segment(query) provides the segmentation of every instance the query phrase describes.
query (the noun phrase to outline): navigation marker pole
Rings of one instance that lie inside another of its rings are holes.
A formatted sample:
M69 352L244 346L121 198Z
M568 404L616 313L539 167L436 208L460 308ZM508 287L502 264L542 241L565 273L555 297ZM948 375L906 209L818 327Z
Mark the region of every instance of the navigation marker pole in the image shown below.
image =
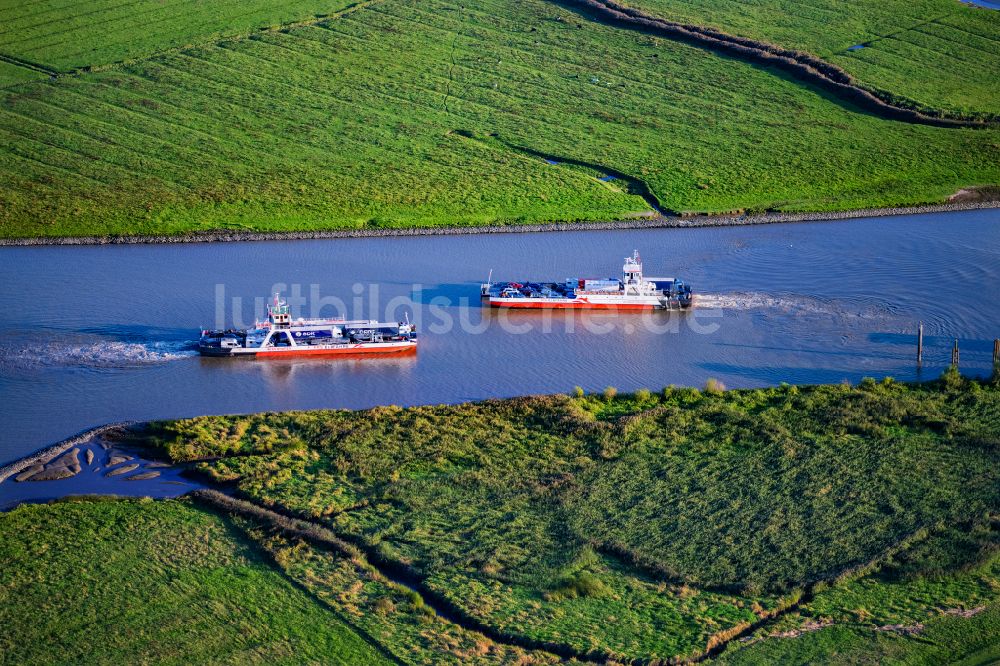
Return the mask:
M919 369L922 365L923 345L924 327L921 321L918 326L917 349L917 365Z

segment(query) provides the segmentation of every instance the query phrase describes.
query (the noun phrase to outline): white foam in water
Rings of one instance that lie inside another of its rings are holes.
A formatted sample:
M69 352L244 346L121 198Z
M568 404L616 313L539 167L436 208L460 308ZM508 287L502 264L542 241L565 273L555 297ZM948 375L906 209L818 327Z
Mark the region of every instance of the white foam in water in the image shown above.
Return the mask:
M734 293L696 294L694 300L694 306L701 308L739 309L748 310L752 309L793 310L825 311L829 309L821 307L816 299L786 296L753 292L732 292Z
M5 365L22 368L39 367L123 367L167 362L198 354L189 342L162 342L138 343L118 341L104 341L77 343L71 342L49 341L33 345L26 343L21 346L0 348L0 361Z
M696 294L694 298L694 306L698 308L713 309L764 310L785 313L794 313L854 317L868 319L883 318L892 315L888 307L870 303L856 303L829 301L811 297L750 292L732 292L734 293Z

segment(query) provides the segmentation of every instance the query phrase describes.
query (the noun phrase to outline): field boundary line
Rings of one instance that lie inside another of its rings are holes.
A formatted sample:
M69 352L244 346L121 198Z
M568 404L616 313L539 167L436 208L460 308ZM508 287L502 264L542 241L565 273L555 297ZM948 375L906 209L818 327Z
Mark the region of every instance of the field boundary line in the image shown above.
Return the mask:
M329 14L273 26L267 26L252 31L230 35L217 35L203 41L190 43L180 46L163 49L138 57L125 59L113 62L85 66L69 70L64 74L73 76L94 72L106 71L150 60L166 55L186 52L194 48L216 45L228 42L242 41L264 33L278 33L296 28L313 26L345 16L364 9L385 0L359 0L342 9Z
M63 172L73 178L77 178L92 183L91 187L96 186L102 188L111 188L110 184L60 165L51 163L34 156L26 155L11 150L10 154L18 161L41 165L49 169L53 169ZM51 185L44 186L50 191L56 191L61 189ZM0 128L0 132L4 132L4 128Z
M286 536L294 536L325 550L336 552L350 560L364 558L363 553L341 540L331 531L310 523L308 527L303 528L287 520L282 520L282 515L250 502L243 501L219 490L206 489L191 491L186 496L217 514L225 512L225 518L239 517L257 526L265 524ZM367 630L357 625L353 620L299 581L295 579L279 565L273 554L255 539L246 534L246 527L233 525L257 552L287 581L325 609L334 614L389 660L401 666L405 666L406 662L379 641ZM371 572L382 578L384 582L391 582L382 576L380 572L365 561L371 568Z
M128 2L122 5L114 7L85 12L74 16L58 18L30 27L32 29L48 25L59 26L61 23L63 28L34 35L23 35L28 29L17 30L19 37L6 43L12 45L45 41L34 46L34 50L42 50L64 44L76 44L75 40L68 38L75 32L94 30L101 31L106 30L109 24L117 23L159 12L168 8L163 5L130 14L124 14L89 23L73 24L72 22L79 18L112 10L116 10L141 4L137 2ZM176 15L172 16L168 13L166 18L143 23L144 29L166 20L176 19ZM182 0L176 7L192 4L197 0Z
M117 165L106 162L89 154L75 149L49 142L29 133L25 133L10 125L0 125L0 131L19 138L20 142L29 141L47 148L51 155L66 155L71 162L84 161L95 161L106 164L114 170L128 172ZM56 164L51 164L39 156L31 155L21 155L21 157L42 164L61 169L109 188L114 186L114 181L106 181L99 178L67 167L63 167ZM38 123L47 127L45 123Z
M469 631L481 634L493 641L513 647L546 652L565 658L590 663L605 663L624 658L631 664L651 664L660 662L641 657L630 658L598 649L583 652L569 645L510 633L468 613L461 605L427 585L427 576L407 564L385 557L364 543L360 537L345 536L325 525L279 504L269 506L225 492L210 488L191 491L186 496L219 510L263 522L289 536L300 538L314 545L336 551L347 557L359 556L388 582L415 590L440 617ZM761 613L755 621L742 623L710 636L704 649L695 654L677 655L671 658L672 663L696 664L712 659L720 654L730 645L803 606L828 586L837 586L862 577L878 569L891 557L906 550L929 535L929 529L923 527L907 534L866 561L849 566L835 574L825 576L786 593L774 609ZM641 572L645 567L623 560ZM688 584L697 589L712 589L701 585Z
M686 93L679 89L662 85L653 80L641 80L627 73L616 72L614 76L635 86L640 86L663 92L675 97L685 99L700 99L696 93ZM571 51L551 42L545 45L545 60L553 60L566 67L575 69L582 75L590 71L580 63L562 58L553 58L552 54L557 51ZM448 32L448 29L425 21L417 21L404 17L397 17L408 22L417 23L423 27ZM537 58L538 53L526 48L510 45L508 50ZM517 82L520 87L531 86L538 89L544 94L548 92L543 84L531 81ZM727 97L726 102L720 102L719 106L733 112L738 111L738 106ZM468 65L458 64L457 66L467 71L485 74L487 70ZM508 67L515 68L521 71L534 71L528 65L519 63L508 63ZM502 35L502 30L489 25L476 26L485 31ZM537 98L516 95L505 90L500 93L518 99L533 101ZM457 99L468 100L454 93L450 97ZM410 8L417 13L427 13L419 8ZM465 15L474 14L466 8ZM732 97L731 91L725 91ZM694 115L693 111L684 110ZM438 78L445 78L441 74ZM704 119L703 115L697 119Z
M67 144L59 145L42 140L30 134L23 134L15 127L9 126L5 127L6 131L24 138L70 154L91 162L99 162L114 171L122 173L129 177L147 179L149 175L130 166L123 165L101 156L99 153L105 152L108 147L114 144L94 138L75 130L68 129L62 126L8 109L3 109L3 112L40 125L44 128L57 133L61 133L69 137L76 137L77 141L72 141ZM92 146L87 144L101 144L98 146ZM101 150L90 150L97 147ZM106 184L112 187L112 182Z
M78 125L89 129L94 126L111 130L104 133L110 138L104 138L100 134L92 135L82 130L65 126L52 119L42 120L46 125L82 139L99 143L118 152L135 156L142 160L160 163L168 167L167 171L156 174L155 179L167 184L171 184L193 193L197 191L194 185L174 179L179 173L172 173L168 176L163 175L173 170L183 173L190 170L190 163L174 162L164 158L147 154L119 139L130 134L142 137L146 140L177 148L177 146L161 139L129 128L115 128L99 117L93 117L80 111L68 109L52 102L49 99L39 100L39 105L50 108L57 114L62 114L69 119L82 116L81 120L89 120L88 124ZM154 178L151 174L129 168L131 174Z
M681 42L756 64L779 69L806 83L811 83L841 101L854 105L862 110L885 119L942 127L991 127L1000 123L1000 116L989 114L977 119L960 117L941 110L918 110L911 100L874 88L863 86L843 69L814 55L696 25L674 22L620 4L614 0L546 0L553 4L567 8L602 24L632 30Z
M943 59L948 59L965 66L968 66L973 64L957 55L920 43L901 38L909 34L921 34L933 38L936 36L916 31L912 33L904 33L900 36L894 36L880 42L890 47L883 52L885 52L917 65L923 64L918 60L903 54L899 51L904 51L908 48L918 52L925 51L931 55ZM903 49L896 46L897 50L892 50L892 45L903 45ZM879 49L872 49L877 52Z
M952 39L945 37L940 34L922 29L917 29L909 33L915 36L922 36L930 40L935 40L950 46L953 45L962 47L972 52L979 53L991 58L1000 56L1000 54L992 53L972 44L963 44ZM896 41L932 50L936 54L945 56L966 65L976 66L980 63L973 61L964 59L961 54L949 51L945 51L940 49L934 50L935 47L908 40L896 38ZM944 24L934 23L937 26L944 26Z
M946 19L956 14L953 13L939 18L936 23L940 25L948 27L960 32L962 32L987 41L1000 44L1000 38L990 35L982 34L970 29L964 25L956 25L940 19Z
M181 45L157 50L140 56L104 63L78 66L62 70L46 65L6 54L0 52L0 61L41 72L53 78L81 75L112 70L147 61L166 55L182 53L197 48L217 45L227 42L243 41L264 33L278 33L297 28L313 26L345 16L384 1L385 0L360 0L332 13L271 26L265 26L249 31L229 35L216 33L201 41L195 41Z
M383 109L366 107L359 102L320 91L300 84L279 80L269 75L258 72L243 72L230 64L205 59L190 53L181 53L180 56L191 59L208 66L236 72L246 77L253 77L272 84L260 94L276 97L271 90L282 87L304 92L319 99L333 100L340 104L378 113L380 116L390 113ZM239 92L245 90L237 83L218 80L210 76L185 70L163 63L164 67L184 75L211 82L218 87L229 87ZM370 90L372 94L398 102L405 102L415 106L419 106L435 113L442 113L441 109L424 103L418 103L395 96L384 91ZM280 135L273 132L260 132L258 133L315 150L327 150L324 146L297 139L292 139L285 135ZM263 59L244 52L234 51L237 55L259 59Z
M107 113L119 113L123 115L134 115L143 122L151 126L159 122L165 129L176 128L188 129L186 127L165 121L159 116L142 114L132 107L113 104L101 98L91 97L73 88L67 87L61 87L60 92L80 98L90 105L96 112L99 108ZM132 134L161 144L178 153L190 153L194 155L201 155L205 153L192 146L181 144L136 128L134 124L126 130ZM51 97L45 102L50 106L70 113L70 109L64 107L60 98L56 98L59 102L54 102ZM181 163L173 163L161 157L160 160L182 167ZM102 124L107 125L107 121L99 120ZM190 168L190 161L183 163ZM76 113L84 113L82 110Z
M971 44L967 44L945 36L947 32L942 33L932 32L922 28L913 32L924 35L943 41L950 44L954 44L962 47L982 53L990 57L1000 57L1000 48L996 51L987 50L977 45ZM982 38L970 32L960 30L948 24L939 22L935 22L933 25L946 30L953 30L956 32L960 32L968 36L985 41L991 41ZM1000 43L993 40L994 45Z
M901 27L882 35L878 35L864 42L866 45L883 40L890 39L898 39L898 36L911 31L915 31L919 28L923 26L938 22L940 19L945 18L956 12L949 12L932 18L918 21L912 25L907 27Z
M20 25L13 29L0 31L0 36L12 33L21 34L51 24L62 23L99 13L118 10L139 4L138 0L127 0L126 2L99 7L95 9L91 7L88 11L81 12L68 17L59 17L45 20L27 25ZM63 11L64 7L50 7L41 11L21 15L12 19L6 19L8 25L41 16L48 13ZM42 37L52 36L60 33L42 33ZM26 40L20 39L12 43L19 43Z
M45 74L51 77L57 77L59 72L44 65L20 58L3 53L0 53L0 61L13 65Z
M263 522L287 535L296 537L319 547L336 551L348 557L360 557L386 581L414 590L437 615L467 631L478 633L495 642L512 647L545 652L564 658L588 663L603 664L612 659L612 655L601 652L581 652L568 645L535 639L504 632L469 614L456 603L425 585L425 577L405 564L387 559L355 539L348 540L328 527L310 519L304 519L294 512L280 506L269 507L213 489L199 489L185 495L196 501L206 504L215 509Z

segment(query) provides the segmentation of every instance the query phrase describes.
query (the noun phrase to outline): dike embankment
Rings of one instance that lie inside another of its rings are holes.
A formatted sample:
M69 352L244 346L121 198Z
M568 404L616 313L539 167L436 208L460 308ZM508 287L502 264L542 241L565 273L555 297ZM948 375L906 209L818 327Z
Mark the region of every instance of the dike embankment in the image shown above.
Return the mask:
M812 212L794 213L774 212L752 213L658 215L608 221L588 221L523 224L510 224L401 228L383 228L274 232L248 232L218 231L179 235L152 235L12 238L0 239L0 246L49 246L195 243L327 239L372 238L539 232L715 227L844 220L851 219L990 209L1000 208L1000 200L987 200L911 206L851 210L836 212Z

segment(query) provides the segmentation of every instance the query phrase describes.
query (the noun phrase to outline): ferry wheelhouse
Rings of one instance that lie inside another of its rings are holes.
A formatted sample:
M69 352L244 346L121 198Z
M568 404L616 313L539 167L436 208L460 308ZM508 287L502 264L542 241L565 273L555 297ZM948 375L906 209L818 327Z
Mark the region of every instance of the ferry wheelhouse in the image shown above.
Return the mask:
M399 354L416 351L417 335L414 326L408 322L387 323L374 320L347 320L343 318L319 319L292 319L287 303L276 294L273 303L268 306L268 319L263 322L256 322L250 329L202 330L198 346L199 353L206 356L246 356L258 358L296 356L319 356L365 354Z

